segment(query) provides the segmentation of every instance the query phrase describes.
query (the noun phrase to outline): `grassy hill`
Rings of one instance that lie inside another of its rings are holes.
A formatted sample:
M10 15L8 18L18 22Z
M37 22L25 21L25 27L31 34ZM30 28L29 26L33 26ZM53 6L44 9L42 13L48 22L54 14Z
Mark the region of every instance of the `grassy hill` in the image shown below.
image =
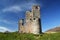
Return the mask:
M52 28L46 31L47 32L60 32L60 27L54 27L56 28Z
M33 34L25 34L13 33L0 33L0 40L60 40L60 33L47 34L46 33L44 34L35 35Z

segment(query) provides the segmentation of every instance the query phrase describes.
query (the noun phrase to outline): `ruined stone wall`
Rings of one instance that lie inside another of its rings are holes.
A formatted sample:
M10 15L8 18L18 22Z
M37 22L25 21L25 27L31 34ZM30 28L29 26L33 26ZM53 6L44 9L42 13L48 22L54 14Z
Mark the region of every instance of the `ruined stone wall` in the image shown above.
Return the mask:
M38 18L34 18L36 19L33 19L32 30L33 28L32 33L37 34L39 34L40 30L39 27L40 29Z
M38 19L40 19L40 7L36 5L35 4L32 8L32 11L26 11L26 14L25 25L22 25L23 21L20 21L19 28L21 30L18 30L22 33L28 33L39 34L41 31L41 23L39 22L42 22Z
M35 5L32 7L33 17L40 18L40 6L39 5Z
M18 28L19 33L24 33L25 32L24 29L25 31L24 23L24 19L20 19L22 20L19 20L19 30Z

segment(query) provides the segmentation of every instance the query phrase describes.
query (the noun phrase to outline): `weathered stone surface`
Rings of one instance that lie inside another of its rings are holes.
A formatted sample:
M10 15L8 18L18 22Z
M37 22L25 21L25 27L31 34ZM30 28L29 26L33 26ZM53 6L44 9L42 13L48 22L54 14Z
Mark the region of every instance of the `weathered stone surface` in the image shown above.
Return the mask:
M28 33L39 34L41 30L41 28L40 24L41 26L40 22L39 18L40 20L40 7L38 5L34 5L32 8L32 11L26 11L26 19L24 20L25 22L23 26L23 20L20 20L19 25L19 33Z

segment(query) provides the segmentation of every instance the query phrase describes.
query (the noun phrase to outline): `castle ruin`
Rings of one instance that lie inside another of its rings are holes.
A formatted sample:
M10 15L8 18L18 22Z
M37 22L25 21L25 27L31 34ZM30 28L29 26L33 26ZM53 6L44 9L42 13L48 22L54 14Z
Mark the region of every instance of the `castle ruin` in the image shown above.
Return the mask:
M19 22L19 30L18 28L19 33L29 33L38 34L42 33L41 25L40 12L40 6L38 5L33 5L32 10L30 11L26 11L26 18L24 19L20 19Z

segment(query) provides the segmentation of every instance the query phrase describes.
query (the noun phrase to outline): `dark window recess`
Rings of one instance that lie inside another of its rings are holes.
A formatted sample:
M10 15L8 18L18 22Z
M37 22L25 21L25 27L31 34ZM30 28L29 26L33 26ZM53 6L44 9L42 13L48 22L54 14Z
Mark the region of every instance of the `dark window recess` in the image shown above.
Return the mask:
M36 19L35 17L34 20Z
M21 24L24 25L24 23Z
M22 25L24 25L24 19L22 19Z
M38 9L38 6L36 6L36 9Z
M30 20L32 20L31 18Z

